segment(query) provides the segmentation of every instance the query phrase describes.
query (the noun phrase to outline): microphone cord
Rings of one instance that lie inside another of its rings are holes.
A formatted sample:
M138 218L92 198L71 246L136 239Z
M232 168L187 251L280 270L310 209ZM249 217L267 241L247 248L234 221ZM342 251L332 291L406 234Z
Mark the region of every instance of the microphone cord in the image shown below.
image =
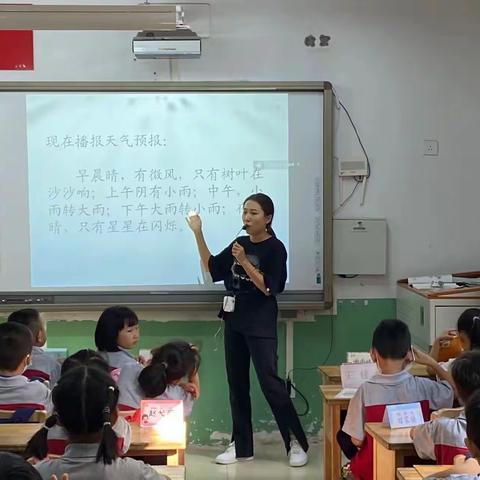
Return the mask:
M298 389L296 387L291 380L290 375L287 376L286 385L288 394L290 397L292 389L297 393L299 394L303 401L305 405L305 409L302 413L298 413L298 416L301 417L307 415L310 410L310 406L308 401L304 394Z

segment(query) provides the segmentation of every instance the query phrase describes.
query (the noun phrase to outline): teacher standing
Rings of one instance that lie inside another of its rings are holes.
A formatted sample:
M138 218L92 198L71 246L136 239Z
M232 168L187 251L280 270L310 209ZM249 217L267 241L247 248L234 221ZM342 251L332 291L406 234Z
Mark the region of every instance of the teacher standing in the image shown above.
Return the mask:
M277 374L277 324L278 308L276 296L284 290L287 274L287 252L282 242L276 237L272 227L274 212L273 202L267 195L259 193L250 196L244 201L242 219L247 236L238 237L218 255L212 256L203 235L201 218L197 215L188 216L188 223L195 236L203 268L210 273L214 282L223 280L227 292L220 315L225 320L225 333L224 338L226 369L229 387L233 428L232 442L224 453L217 456L216 463L227 464L253 459L253 433L251 415L250 386L250 358L253 363L263 393L272 410L285 444L291 466L304 466L307 462L308 442L283 380ZM295 437L292 441L291 434Z

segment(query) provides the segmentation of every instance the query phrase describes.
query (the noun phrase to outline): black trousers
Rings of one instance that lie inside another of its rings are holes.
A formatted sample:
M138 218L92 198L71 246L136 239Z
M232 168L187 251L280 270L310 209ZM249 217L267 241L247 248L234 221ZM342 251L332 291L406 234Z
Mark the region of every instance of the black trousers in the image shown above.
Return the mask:
M353 443L350 436L346 433L339 429L336 436L337 442L345 456L350 460L352 460L354 456L358 453L358 449Z
M294 435L303 449L308 451L308 444L305 434L287 390L284 380L277 375L277 340L273 338L253 337L244 335L227 327L225 327L225 356L233 427L232 438L235 442L236 453L237 457L248 457L253 456L253 433L251 416L250 385L250 360L251 358L263 393L272 411L284 441L287 452L290 448L290 432Z

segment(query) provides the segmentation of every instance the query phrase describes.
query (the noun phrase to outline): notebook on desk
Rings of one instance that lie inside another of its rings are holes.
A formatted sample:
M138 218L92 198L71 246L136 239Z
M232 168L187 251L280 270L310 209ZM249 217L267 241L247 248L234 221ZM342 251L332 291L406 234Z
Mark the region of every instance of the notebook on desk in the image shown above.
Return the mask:
M378 372L376 364L371 362L369 363L345 363L340 366L340 370L342 390L336 395L336 398L352 398L355 394L358 388L366 381L373 377Z
M350 399L354 396L358 389L356 388L342 388L342 390L334 396L336 397L334 398L341 399Z

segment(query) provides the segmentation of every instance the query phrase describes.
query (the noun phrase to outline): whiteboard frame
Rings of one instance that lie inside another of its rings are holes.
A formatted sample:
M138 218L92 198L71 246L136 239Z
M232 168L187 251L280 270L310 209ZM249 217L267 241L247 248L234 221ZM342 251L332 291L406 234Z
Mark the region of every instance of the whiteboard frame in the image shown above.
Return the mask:
M0 82L0 92L150 92L253 92L257 91L282 92L319 92L324 94L323 111L323 282L324 287L323 291L286 291L277 298L280 310L327 310L333 306L333 139L333 91L331 83L327 82ZM14 307L32 305L40 305L43 311L63 309L80 306L89 308L115 304L126 304L143 308L180 309L184 310L209 309L221 303L224 291L195 292L181 291L117 291L81 292L69 291L53 292L32 290L27 292L0 292L0 310L10 310Z

